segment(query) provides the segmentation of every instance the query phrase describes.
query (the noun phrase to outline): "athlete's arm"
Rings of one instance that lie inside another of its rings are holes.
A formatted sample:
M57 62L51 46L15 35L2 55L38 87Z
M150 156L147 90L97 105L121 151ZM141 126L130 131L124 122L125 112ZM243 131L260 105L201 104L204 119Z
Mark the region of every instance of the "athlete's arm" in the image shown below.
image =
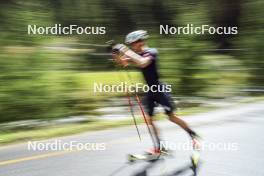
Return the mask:
M152 61L151 57L144 57L140 56L140 60L139 58L134 58L130 56L131 57L127 57L122 60L125 60L129 62L131 62L137 65L138 67L143 68L147 67L151 62Z
M128 62L126 61L128 61L136 64L138 67L143 68L147 66L151 63L152 60L151 57L143 57L139 55L127 47L126 45L122 44L118 44L114 46L113 49L114 52L117 51L121 53L122 53L123 57L124 56L126 57L119 58L120 60Z

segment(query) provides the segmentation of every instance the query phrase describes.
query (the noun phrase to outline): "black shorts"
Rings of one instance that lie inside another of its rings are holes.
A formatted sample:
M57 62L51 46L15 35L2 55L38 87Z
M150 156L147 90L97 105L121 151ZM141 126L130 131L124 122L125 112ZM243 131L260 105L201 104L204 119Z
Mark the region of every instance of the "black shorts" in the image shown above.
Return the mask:
M164 109L166 114L168 114L172 113L175 109L175 104L169 93L165 92L158 92L154 93L152 92L148 92L145 98L144 103L144 104L146 111L149 116L153 116L154 114L154 109L156 105L160 104Z

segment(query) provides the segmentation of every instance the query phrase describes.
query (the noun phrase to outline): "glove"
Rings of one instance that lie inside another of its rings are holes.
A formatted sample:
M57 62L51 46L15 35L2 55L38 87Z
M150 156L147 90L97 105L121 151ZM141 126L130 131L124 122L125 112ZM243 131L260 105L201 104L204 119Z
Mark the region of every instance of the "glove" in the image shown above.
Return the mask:
M115 53L123 53L128 50L128 47L126 45L122 44L117 44L112 47L112 52Z

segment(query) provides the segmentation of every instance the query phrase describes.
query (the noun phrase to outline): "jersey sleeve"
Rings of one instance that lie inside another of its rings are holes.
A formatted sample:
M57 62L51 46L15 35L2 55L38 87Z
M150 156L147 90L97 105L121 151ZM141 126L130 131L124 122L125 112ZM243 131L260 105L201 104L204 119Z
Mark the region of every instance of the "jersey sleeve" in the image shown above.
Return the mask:
M157 49L153 48L148 48L148 49L144 55L142 56L145 57L151 57L151 59L156 60L157 58L158 53Z

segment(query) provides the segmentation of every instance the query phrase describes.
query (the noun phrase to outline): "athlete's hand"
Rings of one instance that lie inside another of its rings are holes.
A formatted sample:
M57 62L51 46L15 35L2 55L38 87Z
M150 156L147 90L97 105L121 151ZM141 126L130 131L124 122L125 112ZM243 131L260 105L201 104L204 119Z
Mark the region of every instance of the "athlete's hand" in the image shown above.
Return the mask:
M120 64L121 65L124 67L130 66L129 65L129 63L127 61L123 60L122 60Z
M123 67L127 67L129 64L129 62L130 58L125 57L127 56L124 56L120 57L120 61L119 64L123 66Z
M125 67L127 67L129 65L128 60L125 56L120 56L120 54L114 53L112 53L112 57L116 63Z
M112 52L120 53L124 52L129 48L125 45L123 44L117 44L112 47Z
M112 57L115 62L117 62L118 61L120 56L119 55L118 53L112 52Z

